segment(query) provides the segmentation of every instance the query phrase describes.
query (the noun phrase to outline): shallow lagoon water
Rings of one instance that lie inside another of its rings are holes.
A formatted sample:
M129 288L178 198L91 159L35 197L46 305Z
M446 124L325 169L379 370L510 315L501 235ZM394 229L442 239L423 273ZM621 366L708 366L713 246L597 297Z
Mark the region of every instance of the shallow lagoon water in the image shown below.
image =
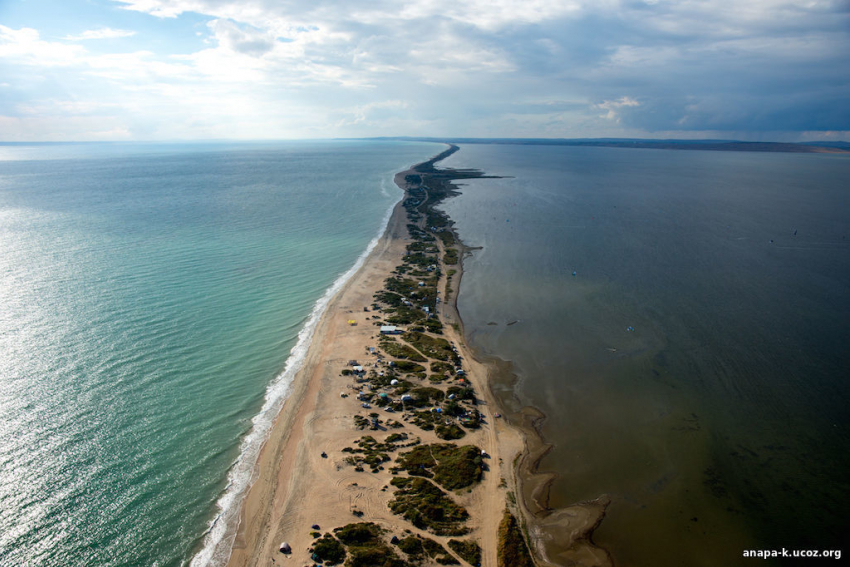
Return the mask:
M461 195L445 205L466 245L478 247L466 261L458 305L472 343L485 353L511 361L518 374L517 403L537 406L547 415L542 434L556 446L541 468L559 473L550 497L554 508L608 494L612 502L593 540L609 550L618 565L747 565L743 549L839 548L850 528L845 510L850 501L850 419L845 407L850 399L850 325L850 194L846 190L850 159L836 155L575 148L548 146L466 145L441 165L478 168L506 178L466 181Z

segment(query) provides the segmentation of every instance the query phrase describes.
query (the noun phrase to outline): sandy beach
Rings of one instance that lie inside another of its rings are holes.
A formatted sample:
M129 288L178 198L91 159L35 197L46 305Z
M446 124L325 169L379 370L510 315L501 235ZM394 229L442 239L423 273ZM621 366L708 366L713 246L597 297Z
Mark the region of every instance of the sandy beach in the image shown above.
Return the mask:
M378 346L379 330L374 319L373 295L382 288L386 279L403 260L409 237L407 212L400 202L395 208L383 237L358 273L335 295L319 324L304 365L294 380L293 388L263 448L255 473L256 477L241 510L239 526L228 566L308 565L312 563L310 548L318 534L355 522L372 522L386 530L386 538L415 534L440 542L448 551L449 538L416 527L387 507L393 496L391 471L358 472L346 462L344 449L369 433L379 440L391 433L382 427L375 432L354 427L355 415L369 415L356 398L359 387L352 378L341 374L354 360L367 371L375 369L381 351L368 351ZM464 344L453 297L444 297L441 308L444 325L442 337L456 345L467 379L478 396L476 407L481 415L481 427L467 431L460 445L474 445L488 454L482 480L474 488L454 492L454 499L469 512L467 538L477 541L481 548L481 566L497 566L497 535L510 490L515 491L511 465L523 447L520 433L495 416L498 412L487 387L488 368L474 360ZM433 431L426 431L405 423L404 428L392 430L418 437L422 444L442 442ZM412 171L397 174L398 185L406 189L405 179ZM284 554L278 549L282 542L290 543L292 554ZM447 274L443 273L438 287L444 289ZM455 288L461 274L454 273ZM423 564L436 564L426 559Z

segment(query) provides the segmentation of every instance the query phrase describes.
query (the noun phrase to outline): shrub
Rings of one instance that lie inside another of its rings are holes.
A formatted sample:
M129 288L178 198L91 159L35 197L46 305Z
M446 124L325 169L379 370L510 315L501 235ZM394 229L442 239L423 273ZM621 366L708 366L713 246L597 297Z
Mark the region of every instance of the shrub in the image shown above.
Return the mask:
M428 480L423 478L407 478L395 477L390 483L397 488L394 499L389 502L389 506L393 513L401 515L419 529L427 529L438 535L464 535L468 530L460 524L468 520L468 513L463 507L457 504L444 492Z
M520 528L512 514L506 509L498 530L497 563L498 567L535 567L528 548Z
M453 539L448 541L448 546L460 556L465 561L474 566L481 564L481 549L478 543L472 540L459 540Z
M331 535L327 533L313 544L313 552L318 556L328 565L335 565L343 562L346 556L346 551L342 544Z
M443 443L417 446L410 451L400 454L397 460L398 465L411 475L431 478L444 488L452 491L470 486L480 481L483 475L480 449L471 445L460 447L450 443Z

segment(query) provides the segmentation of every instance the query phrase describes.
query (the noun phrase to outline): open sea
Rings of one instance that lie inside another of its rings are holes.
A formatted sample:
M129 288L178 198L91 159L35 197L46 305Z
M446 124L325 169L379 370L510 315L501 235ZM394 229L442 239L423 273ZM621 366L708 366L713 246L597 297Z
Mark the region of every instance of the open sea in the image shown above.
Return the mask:
M512 362L519 378L512 391L500 393L508 404L533 405L547 414L542 435L555 446L540 469L558 473L550 495L556 508L605 495L612 501L593 541L609 550L616 564L634 567L788 565L801 563L743 558L744 549L843 550L846 558L850 519L850 165L848 155L653 150L511 145L461 145L461 150L439 165L476 168L507 178L464 181L461 195L444 203L466 245L479 247L465 261L458 306L472 344L480 351ZM835 560L807 559L813 565Z
M261 443L286 394L328 294L349 276L386 224L389 211L402 195L393 182L394 173L443 151L440 144L356 141L172 144L0 144L0 566L158 566L216 565L226 558L235 517Z

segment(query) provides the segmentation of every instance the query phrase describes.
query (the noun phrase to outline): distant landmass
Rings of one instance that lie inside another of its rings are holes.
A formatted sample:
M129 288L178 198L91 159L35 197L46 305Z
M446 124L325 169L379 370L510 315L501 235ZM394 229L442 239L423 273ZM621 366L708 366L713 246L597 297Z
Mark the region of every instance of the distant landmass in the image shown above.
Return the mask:
M740 151L811 153L850 153L850 142L835 142L831 141L796 143L764 142L750 142L731 140L632 139L624 138L578 138L574 139L554 138L451 138L423 137L379 137L370 139L439 142L459 144L501 144L534 145L588 146L688 150Z

